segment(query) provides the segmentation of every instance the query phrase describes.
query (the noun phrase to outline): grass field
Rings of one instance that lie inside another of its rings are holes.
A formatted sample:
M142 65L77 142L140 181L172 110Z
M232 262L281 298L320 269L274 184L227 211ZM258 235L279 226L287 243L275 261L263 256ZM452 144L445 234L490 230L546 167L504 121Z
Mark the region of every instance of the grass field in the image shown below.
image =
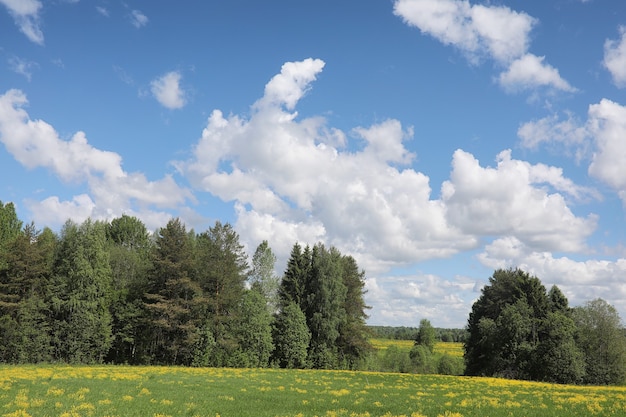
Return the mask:
M477 378L336 371L311 371L259 369L204 369L198 368L106 366L78 367L46 366L0 366L0 417L53 416L71 417L140 416L157 417L174 416L228 416L289 417L300 416L396 417L545 416L557 417L586 416L626 416L626 387L581 387L534 383L487 378Z
M370 341L373 347L378 350L384 350L392 346L394 346L403 351L410 351L415 342L411 340L399 340L378 338L370 339ZM447 354L456 357L463 357L463 344L455 342L438 342L435 346L435 354Z

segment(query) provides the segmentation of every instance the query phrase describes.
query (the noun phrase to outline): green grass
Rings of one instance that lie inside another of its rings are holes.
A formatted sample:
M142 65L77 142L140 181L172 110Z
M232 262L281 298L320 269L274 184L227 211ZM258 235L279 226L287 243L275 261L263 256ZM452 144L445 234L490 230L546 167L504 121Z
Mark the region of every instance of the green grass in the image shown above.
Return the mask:
M376 350L385 350L392 346L396 347L401 351L410 351L415 342L411 340L401 340L378 338L374 338L369 341ZM453 342L436 342L434 353L437 354L447 354L454 357L463 357L463 343Z
M203 369L195 368L102 366L86 367L53 366L0 366L0 416L16 417L37 416L94 416L138 416L159 417L170 416L271 417L302 416L394 417L549 416L613 416L626 415L626 387L581 387L503 380L499 379L336 371L249 369Z

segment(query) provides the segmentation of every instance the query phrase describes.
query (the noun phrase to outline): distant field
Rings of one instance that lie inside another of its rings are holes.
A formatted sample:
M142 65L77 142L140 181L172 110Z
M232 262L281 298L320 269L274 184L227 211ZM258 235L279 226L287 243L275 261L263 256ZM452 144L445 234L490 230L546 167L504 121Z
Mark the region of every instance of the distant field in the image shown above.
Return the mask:
M254 369L202 369L198 368L101 366L85 367L55 366L1 366L0 371L0 416L11 417L46 416L130 417L134 416L151 417L183 416L198 417L375 417L460 417L549 416L553 417L590 416L626 416L626 387L580 387L485 378L455 377L364 372Z
M391 346L394 346L401 350L410 351L414 344L414 341L410 340L397 340L389 339L375 338L370 340L375 349L382 350L386 349ZM463 357L463 344L455 342L438 342L435 346L435 353L444 354L448 354L452 356L459 357Z

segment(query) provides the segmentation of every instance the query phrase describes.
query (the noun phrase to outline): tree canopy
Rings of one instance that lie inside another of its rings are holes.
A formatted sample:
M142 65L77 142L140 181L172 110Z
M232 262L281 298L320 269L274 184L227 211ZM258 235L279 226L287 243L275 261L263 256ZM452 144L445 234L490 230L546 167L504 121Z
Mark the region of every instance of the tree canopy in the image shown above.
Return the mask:
M282 281L275 272L276 257L267 241L260 242L252 258L252 265L232 225L219 222L200 234L188 229L180 219L174 218L152 235L138 218L125 215L108 222L87 220L80 225L68 220L57 236L49 228L39 232L33 224L23 225L16 215L13 205L0 203L0 362L13 363L59 362L76 363L114 363L213 366L352 368L362 363L369 348L365 323L364 274L353 259L321 244L303 249L296 243Z
M498 376L564 383L586 383L603 384L624 382L626 362L626 337L618 315L615 309L602 300L595 300L582 307L570 308L566 296L554 285L548 292L539 279L519 269L496 270L474 304L468 320L468 338L465 344L466 375Z

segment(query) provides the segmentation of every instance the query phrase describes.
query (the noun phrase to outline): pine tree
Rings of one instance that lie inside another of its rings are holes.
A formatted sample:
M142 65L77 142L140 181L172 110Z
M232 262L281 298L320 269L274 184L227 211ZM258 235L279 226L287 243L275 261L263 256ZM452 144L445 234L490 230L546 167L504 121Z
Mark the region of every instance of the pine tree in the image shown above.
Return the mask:
M345 311L345 322L340 325L338 344L342 361L346 367L351 368L358 366L359 362L365 358L373 349L369 341L369 333L366 323L367 315L365 310L369 308L364 301L365 285L364 278L365 274L364 271L360 271L356 262L351 256L342 256L341 261L343 283L346 288L346 294L343 308Z
M307 323L312 335L309 352L309 361L314 368L330 369L338 366L339 355L337 342L340 334L339 330L346 320L346 313L344 307L346 295L346 287L342 280L341 255L334 247L328 250L322 244L318 244L313 247L311 258L311 266L305 288L306 298L303 310L307 319Z
M148 353L154 362L162 364L179 364L188 365L192 362L197 341L197 329L201 322L201 310L205 300L202 296L202 290L195 279L195 265L190 238L183 223L177 218L169 221L165 228L159 229L153 259L153 266L144 305L147 311L147 321L144 336L149 342Z

